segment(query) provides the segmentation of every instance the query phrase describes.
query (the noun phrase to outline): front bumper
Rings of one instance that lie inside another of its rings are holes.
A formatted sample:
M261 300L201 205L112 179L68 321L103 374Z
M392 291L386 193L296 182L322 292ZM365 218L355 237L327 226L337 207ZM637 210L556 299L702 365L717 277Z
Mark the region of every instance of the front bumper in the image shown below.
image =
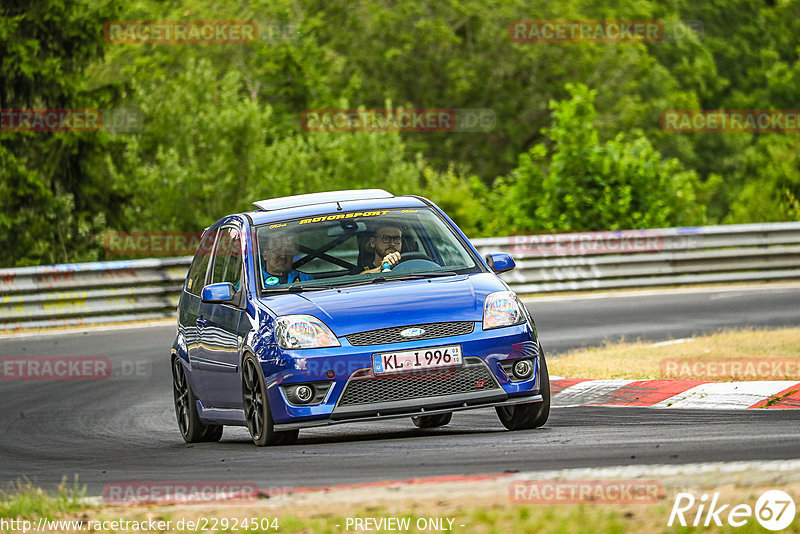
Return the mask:
M261 360L266 380L270 405L276 430L333 424L351 421L439 413L497 405L540 401L538 364L530 379L515 382L507 376L500 363L510 359L533 358L538 362L539 348L534 332L527 324L512 327L483 331L478 321L472 333L464 335L418 341L366 346L351 346L344 337L340 338L341 347L291 351L283 351L274 360ZM464 366L417 376L400 374L389 377L376 377L372 371L372 355L380 352L413 350L459 343L464 357ZM332 381L324 401L314 405L296 405L288 401L281 385L321 381ZM352 387L359 387L354 395Z
M517 404L528 403L542 402L543 398L541 394L524 397L516 397L500 402L482 403L471 403L466 402L460 405L452 407L438 409L422 408L406 411L397 411L393 413L379 413L373 416L365 415L359 417L355 419L333 419L302 421L291 423L280 423L274 425L274 429L278 431L327 426L356 421L360 422L385 420L415 416L425 416L481 408L501 406L512 406Z

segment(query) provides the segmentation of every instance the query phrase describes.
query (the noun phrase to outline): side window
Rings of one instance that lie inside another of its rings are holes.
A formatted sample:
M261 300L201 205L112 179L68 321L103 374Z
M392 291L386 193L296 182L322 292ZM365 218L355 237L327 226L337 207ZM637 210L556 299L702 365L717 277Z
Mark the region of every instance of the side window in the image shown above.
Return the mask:
M210 260L215 238L218 232L215 230L206 234L202 239L194 258L187 277L186 290L193 294L200 296L205 283L207 269Z
M242 263L241 240L239 228L225 227L221 229L219 238L214 253L214 262L212 270L212 283L228 282L234 285L235 289L238 290L242 271Z

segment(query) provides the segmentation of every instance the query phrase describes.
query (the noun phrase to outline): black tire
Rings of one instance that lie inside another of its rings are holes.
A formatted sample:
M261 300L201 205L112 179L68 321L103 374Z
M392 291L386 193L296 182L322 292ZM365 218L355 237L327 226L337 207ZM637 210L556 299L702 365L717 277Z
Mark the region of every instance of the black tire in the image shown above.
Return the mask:
M205 435L201 438L200 442L216 442L220 440L223 434L224 426L222 425L206 425L206 430Z
M248 429L255 445L260 446L288 444L295 442L300 430L275 431L273 419L269 407L264 380L261 374L260 367L252 356L248 355L244 360L242 366L242 391L245 417Z
M209 425L201 422L197 411L196 398L186 376L184 368L179 358L175 357L172 364L174 403L179 430L185 442L191 443L219 441L223 433L224 425Z
M450 423L452 417L452 413L441 414L422 416L412 416L411 419L415 426L419 428L432 428L444 426Z
M549 375L544 354L540 349L540 354L539 359L541 367L540 372L540 392L543 398L542 402L520 404L509 406L500 406L496 407L497 414L502 424L509 430L521 430L537 428L543 426L549 418L550 406L550 388Z

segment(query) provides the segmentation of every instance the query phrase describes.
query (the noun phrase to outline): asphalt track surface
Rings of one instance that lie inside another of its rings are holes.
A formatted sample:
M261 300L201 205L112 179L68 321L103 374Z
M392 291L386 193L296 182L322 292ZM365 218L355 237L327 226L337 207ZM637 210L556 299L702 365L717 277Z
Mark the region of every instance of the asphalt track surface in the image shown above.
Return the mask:
M420 431L407 419L342 425L301 431L299 443L288 447L254 448L245 429L227 427L220 443L188 445L182 441L175 424L168 355L176 328L161 325L137 328L0 338L0 356L105 356L111 359L116 374L107 380L71 382L0 381L0 486L23 477L48 488L76 474L92 495L102 494L104 484L123 481L223 481L256 482L261 489L344 484L378 480L401 480L415 477L545 470L562 468L800 458L800 410L719 411L588 407L556 408L544 428L523 432L505 432L492 409L456 413L448 427ZM534 313L545 349L552 353L617 338L662 340L689 336L726 327L800 325L800 286L766 287L756 289L732 288L680 293L653 292L632 296L532 300L527 302Z

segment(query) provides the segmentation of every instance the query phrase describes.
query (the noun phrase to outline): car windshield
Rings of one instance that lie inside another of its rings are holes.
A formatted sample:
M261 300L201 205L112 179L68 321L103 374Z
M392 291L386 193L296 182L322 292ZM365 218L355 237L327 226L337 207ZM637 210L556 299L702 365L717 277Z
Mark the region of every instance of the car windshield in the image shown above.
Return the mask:
M481 271L480 267L464 244L444 220L429 208L405 208L354 212L337 212L311 217L277 222L257 227L258 268L262 288L265 292L284 291L300 291L367 283L377 283L393 279L462 274ZM386 270L382 260L386 255L399 253L399 259L390 270Z

